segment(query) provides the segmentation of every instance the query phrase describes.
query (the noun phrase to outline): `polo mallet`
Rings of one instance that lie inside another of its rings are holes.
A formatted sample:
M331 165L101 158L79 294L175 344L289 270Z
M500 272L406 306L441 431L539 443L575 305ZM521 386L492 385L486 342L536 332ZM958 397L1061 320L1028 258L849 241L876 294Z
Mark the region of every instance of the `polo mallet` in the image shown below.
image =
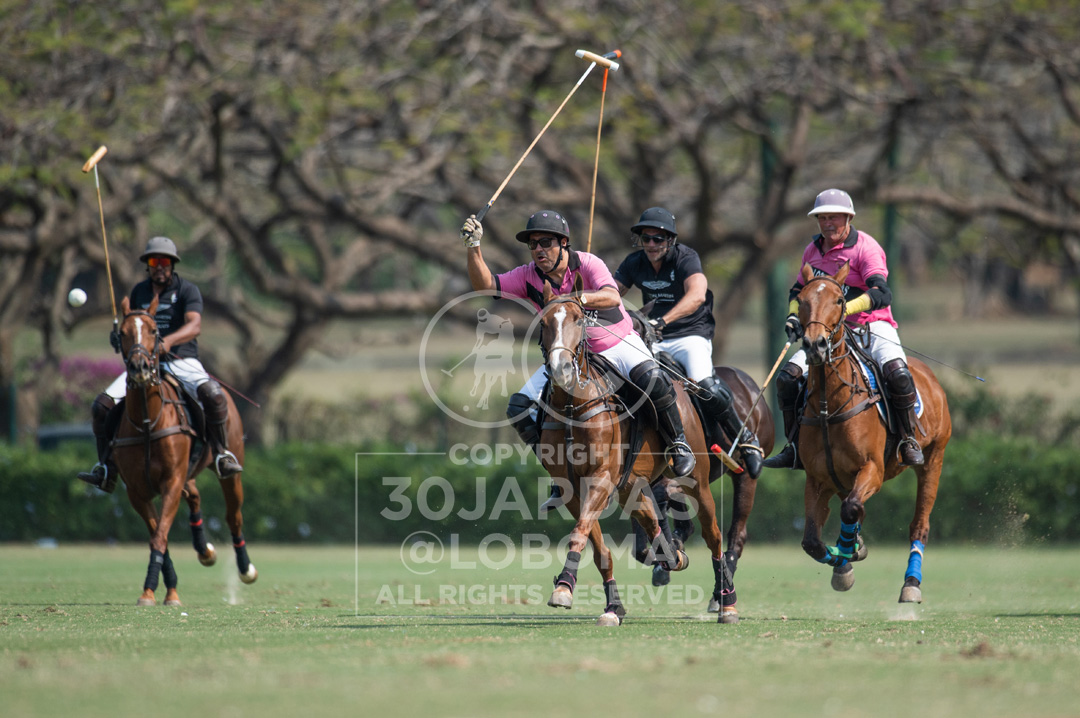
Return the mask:
M87 173L92 167L94 171L95 181L105 256L107 279L114 322L114 330L118 329L118 320L113 286L104 219L103 209L97 165L107 152L107 146L101 145L82 166L82 172Z
M729 456L734 451L738 441L750 418L753 412L778 368L781 362L784 358L792 343L791 341L787 341L779 355L760 390L758 395L748 411L745 418L739 428L737 434L733 439L732 445L728 452Z
M582 50L578 50L575 56L590 60L590 64L566 97L551 116L547 122L528 147L499 186L484 208L476 213L476 220L481 222L510 180L550 125L595 66L599 64L607 68L618 69L619 65L607 56L601 56Z
M475 353L475 351L471 352L465 357L448 370L444 369L440 370L449 377L453 377L453 372L458 368L468 359Z
M591 240L593 225L599 159L600 155L600 144L604 107L609 69L617 70L619 65L613 62L613 67L605 67L603 79L597 134L597 139L592 186L586 252L591 251ZM621 58L621 51L617 49L602 57L612 59ZM581 57L587 52L579 49L575 55Z

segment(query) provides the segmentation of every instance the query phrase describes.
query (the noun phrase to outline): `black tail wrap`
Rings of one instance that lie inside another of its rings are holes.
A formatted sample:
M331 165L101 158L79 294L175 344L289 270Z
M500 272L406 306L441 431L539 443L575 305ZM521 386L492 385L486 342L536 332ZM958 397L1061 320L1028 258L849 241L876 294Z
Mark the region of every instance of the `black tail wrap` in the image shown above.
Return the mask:
M164 560L164 553L151 549L149 563L145 582L144 583L144 590L156 591L159 581L160 574Z

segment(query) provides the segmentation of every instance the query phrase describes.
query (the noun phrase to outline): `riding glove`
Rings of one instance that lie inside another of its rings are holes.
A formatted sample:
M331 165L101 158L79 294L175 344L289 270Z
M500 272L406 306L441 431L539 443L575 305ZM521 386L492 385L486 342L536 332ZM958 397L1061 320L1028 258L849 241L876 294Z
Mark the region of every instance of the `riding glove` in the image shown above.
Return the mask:
M790 342L794 343L803 336L803 328L797 314L789 314L785 323L785 331Z
M460 231L460 237L463 241L466 247L478 247L480 243L483 233L483 228L480 222L477 220L475 215L471 215L465 221Z
M650 319L649 323L653 328L656 334L658 340L662 340L662 333L668 323L662 318L657 318L655 319Z
M110 333L110 344L114 349L115 353L121 353L122 349L121 344L121 339L120 334L117 328L113 328Z

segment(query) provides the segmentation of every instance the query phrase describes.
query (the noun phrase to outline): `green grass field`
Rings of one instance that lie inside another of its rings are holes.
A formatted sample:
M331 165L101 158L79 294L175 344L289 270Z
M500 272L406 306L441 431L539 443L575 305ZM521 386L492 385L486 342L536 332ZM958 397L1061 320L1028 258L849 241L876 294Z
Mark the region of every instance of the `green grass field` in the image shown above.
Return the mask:
M135 608L149 554L143 546L0 547L0 693L5 716L292 716L305 714L439 716L627 715L830 716L1080 716L1080 550L927 547L922 606L897 605L906 557L903 548L871 546L869 559L857 566L855 589L842 595L829 588L829 571L804 556L798 546L748 546L736 576L742 623L722 627L705 610L712 579L705 546L691 545L691 566L662 591L650 593L648 570L620 562L615 569L630 615L619 629L592 625L602 607L593 566L582 566L574 610L557 612L545 605L555 567L545 556L466 549L425 576L406 569L399 548L249 546L261 577L250 587L238 582L230 555L210 569L199 566L186 540L174 545L183 608Z

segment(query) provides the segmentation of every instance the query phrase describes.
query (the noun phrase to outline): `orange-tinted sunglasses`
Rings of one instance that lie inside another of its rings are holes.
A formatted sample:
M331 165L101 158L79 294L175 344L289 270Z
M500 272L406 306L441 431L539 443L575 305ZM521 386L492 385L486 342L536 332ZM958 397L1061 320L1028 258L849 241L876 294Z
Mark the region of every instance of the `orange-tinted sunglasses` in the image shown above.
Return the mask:
M168 267L173 264L173 260L168 257L149 257L147 261L148 267Z

